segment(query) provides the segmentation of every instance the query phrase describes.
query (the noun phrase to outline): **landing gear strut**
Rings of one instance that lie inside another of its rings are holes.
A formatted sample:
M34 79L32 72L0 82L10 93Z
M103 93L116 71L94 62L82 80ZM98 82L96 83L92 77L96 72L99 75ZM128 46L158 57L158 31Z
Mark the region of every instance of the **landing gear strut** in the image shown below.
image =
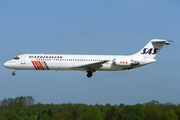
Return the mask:
M91 71L87 71L87 76L89 79L92 75L92 72Z
M15 73L15 70L13 70L12 74L14 77Z

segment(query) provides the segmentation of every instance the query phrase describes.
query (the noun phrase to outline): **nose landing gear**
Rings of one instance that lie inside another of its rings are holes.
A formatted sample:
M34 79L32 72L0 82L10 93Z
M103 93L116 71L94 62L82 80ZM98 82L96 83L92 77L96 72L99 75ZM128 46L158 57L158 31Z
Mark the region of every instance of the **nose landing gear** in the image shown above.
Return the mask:
M15 74L15 70L11 70L13 71L12 73L13 77Z

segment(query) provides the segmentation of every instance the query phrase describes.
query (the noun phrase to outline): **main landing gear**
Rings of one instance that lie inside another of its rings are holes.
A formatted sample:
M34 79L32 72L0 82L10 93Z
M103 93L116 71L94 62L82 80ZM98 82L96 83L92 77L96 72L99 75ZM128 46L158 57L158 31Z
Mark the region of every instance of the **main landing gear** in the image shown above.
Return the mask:
M92 72L91 71L87 71L87 76L89 79L92 75Z
M15 70L11 70L13 71L12 73L13 77L15 74Z
M87 77L89 78L93 75L92 72L93 71L87 71Z

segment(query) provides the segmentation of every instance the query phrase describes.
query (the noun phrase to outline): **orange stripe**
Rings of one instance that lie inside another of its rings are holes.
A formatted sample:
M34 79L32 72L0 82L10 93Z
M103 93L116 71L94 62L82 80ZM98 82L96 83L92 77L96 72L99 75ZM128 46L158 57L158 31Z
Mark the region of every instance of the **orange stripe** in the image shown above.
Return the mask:
M44 61L40 61L45 71L46 70L47 70L46 66L45 65L43 62Z

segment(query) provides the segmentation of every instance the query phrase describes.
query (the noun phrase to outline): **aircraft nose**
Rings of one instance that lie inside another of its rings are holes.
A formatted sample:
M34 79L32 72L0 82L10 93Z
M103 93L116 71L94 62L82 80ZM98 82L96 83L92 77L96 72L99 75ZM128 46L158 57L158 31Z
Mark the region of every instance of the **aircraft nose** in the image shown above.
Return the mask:
M5 62L4 65L4 67L8 68L10 66L9 62Z

